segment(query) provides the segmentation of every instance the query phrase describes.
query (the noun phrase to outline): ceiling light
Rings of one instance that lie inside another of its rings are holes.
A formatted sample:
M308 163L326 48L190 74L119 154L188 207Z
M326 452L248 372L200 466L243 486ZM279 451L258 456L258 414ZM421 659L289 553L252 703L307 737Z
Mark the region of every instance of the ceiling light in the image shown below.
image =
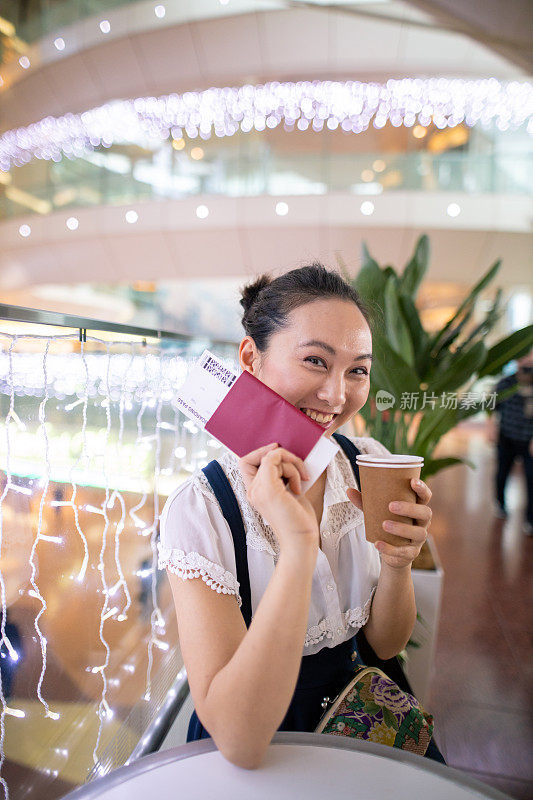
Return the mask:
M374 179L374 175L373 171L369 169L364 169L361 174L361 177L364 182L369 182L373 180Z
M109 33L111 28L110 23L107 19L103 20L99 23L100 30L105 34Z
M79 225L79 220L75 217L69 217L66 222L66 225L69 230L73 231L77 229Z
M190 153L192 159L196 160L200 160L203 158L204 154L204 150L200 147L193 147Z
M450 203L447 208L447 215L453 218L456 217L460 214L461 210L461 207L456 203Z
M128 223L133 224L137 222L138 218L138 213L134 210L128 210L125 215L125 218Z
M386 167L386 162L381 159L378 159L373 162L372 168L373 166L374 171L380 173L384 171Z
M175 150L179 151L185 148L185 142L183 138L179 138L177 139L173 139L172 142L172 146Z
M209 210L207 206L203 205L201 205L197 207L196 212L197 217L201 219L205 219L209 214Z
M58 51L63 51L65 48L65 42L63 38L61 37L57 37L54 41L54 45Z
M412 129L416 138L426 136L432 120L450 128L505 125L514 130L527 125L528 133L533 131L533 83L516 81L500 82L494 78L469 81L443 78L415 79L408 78L381 83L300 81L296 83L272 83L234 87L211 87L205 91L154 97L140 97L109 102L99 107L57 118L47 117L28 126L7 131L0 135L0 170L8 171L12 164L19 166L36 157L48 160L60 160L66 152L73 153L108 142L123 141L125 132L136 142L145 142L147 136L172 136L177 140L185 130L188 137L232 136L242 131L265 130L266 120L274 117L285 130L293 131L302 114L311 119L313 132L323 130L328 120L339 122L344 131L350 122L352 132L357 134L369 129L374 118L385 119L411 126L416 115L417 124ZM399 107L418 109L400 114Z
M30 226L26 224L22 224L19 228L19 233L23 238L27 238L31 233L31 228Z
M288 212L289 208L287 203L285 202L277 202L275 210L277 215L282 216L284 216L288 214Z
M166 11L165 6L161 5L156 5L154 11L156 17L161 18L165 17Z
M19 58L19 62L20 66L24 69L28 69L30 66L30 61L28 57L27 56L23 56Z
M373 203L370 201L364 201L361 205L360 210L363 215L368 216L372 214L373 214L375 208Z

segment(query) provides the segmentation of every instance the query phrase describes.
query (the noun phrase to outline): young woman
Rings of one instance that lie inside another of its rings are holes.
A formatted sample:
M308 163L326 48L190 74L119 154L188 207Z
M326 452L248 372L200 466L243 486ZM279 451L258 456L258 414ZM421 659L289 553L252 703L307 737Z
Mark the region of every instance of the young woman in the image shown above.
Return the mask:
M225 758L248 770L259 767L276 730L314 730L323 712L320 701L329 696L332 700L353 674L353 637L362 626L368 643L380 659L390 659L405 647L417 618L410 567L426 538L431 517L429 488L422 482L412 482L418 503L398 503L391 511L406 517L405 523L383 523L396 534L406 538L406 545L370 544L365 538L361 499L348 457L340 450L314 485L304 495L300 481L306 478L304 462L273 442L239 459L228 451L218 460L235 494L245 527L253 617L248 630L242 616L232 534L205 474L200 469L168 498L161 516L160 568L166 568L175 600L181 650L195 707L187 741L211 736ZM356 414L367 401L372 357L372 338L368 315L356 291L336 273L314 263L272 279L265 275L242 290L244 336L239 347L240 365L323 426L327 438ZM360 451L381 454L389 452L373 438L352 439Z

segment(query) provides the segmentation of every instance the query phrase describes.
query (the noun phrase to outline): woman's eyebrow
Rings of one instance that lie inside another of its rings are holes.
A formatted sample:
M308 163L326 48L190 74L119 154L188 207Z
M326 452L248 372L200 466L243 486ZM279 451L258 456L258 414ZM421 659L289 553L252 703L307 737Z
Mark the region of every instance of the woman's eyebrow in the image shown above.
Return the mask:
M336 355L335 349L330 345L325 342L318 340L311 340L301 343L298 347L300 348L313 346L314 347L320 347L325 350L332 355ZM372 360L372 354L363 354L354 357L354 361L364 360L367 359Z

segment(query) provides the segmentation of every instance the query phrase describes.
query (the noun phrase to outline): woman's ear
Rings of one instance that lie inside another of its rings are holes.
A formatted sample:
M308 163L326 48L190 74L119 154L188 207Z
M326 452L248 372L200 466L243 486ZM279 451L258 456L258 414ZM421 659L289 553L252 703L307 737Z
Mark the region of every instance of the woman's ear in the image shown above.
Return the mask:
M255 375L257 372L258 360L259 356L254 342L251 336L245 336L241 342L239 348L239 359L240 365L243 371L247 371Z

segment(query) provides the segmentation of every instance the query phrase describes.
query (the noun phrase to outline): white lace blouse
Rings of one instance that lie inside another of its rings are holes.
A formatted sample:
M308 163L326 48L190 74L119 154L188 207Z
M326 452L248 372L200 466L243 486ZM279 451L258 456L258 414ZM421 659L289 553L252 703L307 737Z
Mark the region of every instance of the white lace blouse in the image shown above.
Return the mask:
M314 572L307 630L302 655L313 655L325 646L332 648L350 638L368 621L372 599L380 572L379 552L365 538L363 515L347 498L346 487L358 488L350 463L343 451L339 451L328 466L320 533L321 543ZM165 568L183 579L202 578L215 592L234 595L241 606L233 541L231 532L208 481L202 471L198 470L168 497L160 516L159 569ZM226 450L218 459L235 493L245 525L252 606L254 614L273 573L279 554L279 547L273 530L247 500L245 487L238 465L238 458ZM389 454L388 450L373 438L350 438L362 453Z

